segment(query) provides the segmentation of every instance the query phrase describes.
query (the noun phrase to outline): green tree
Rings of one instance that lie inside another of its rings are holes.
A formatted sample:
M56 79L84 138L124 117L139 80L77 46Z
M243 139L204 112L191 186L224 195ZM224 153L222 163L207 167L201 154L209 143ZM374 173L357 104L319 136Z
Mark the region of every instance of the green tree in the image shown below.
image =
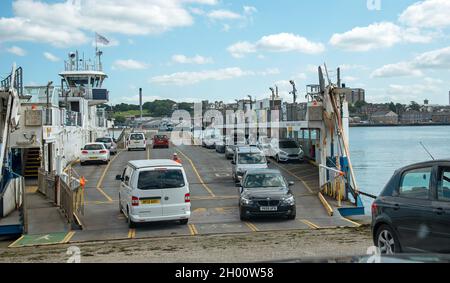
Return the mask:
M420 111L421 107L420 106L417 102L413 101L411 101L411 103L409 107L411 110L416 111Z

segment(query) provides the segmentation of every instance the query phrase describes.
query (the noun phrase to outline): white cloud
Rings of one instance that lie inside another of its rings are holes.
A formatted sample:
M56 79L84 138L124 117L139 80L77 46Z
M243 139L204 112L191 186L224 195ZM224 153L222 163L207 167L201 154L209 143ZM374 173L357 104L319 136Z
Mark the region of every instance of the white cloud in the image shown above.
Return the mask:
M243 18L241 17L243 16L239 14L228 10L215 10L210 12L206 15L212 20L235 20Z
M446 0L427 0L418 2L410 6L400 15L399 20L402 23L410 26L422 28L442 28L450 26L450 1Z
M127 59L129 60L117 60L113 63L113 67L111 67L115 70L140 70L147 69L148 67L148 65L144 63L131 59Z
M392 64L388 64L372 72L371 77L375 78L390 77L415 76L421 76L423 75L422 71L419 70L415 68L414 67L411 63L407 62L399 62L401 63Z
M343 82L346 83L351 83L359 80L359 78L358 77L350 76L344 76L342 79Z
M156 34L168 31L172 29L192 25L194 20L190 12L185 6L190 3L196 4L213 5L218 3L214 0L146 0L134 1L112 0L98 0L94 1L84 0L68 0L64 2L48 3L38 0L18 0L13 2L14 17L10 18L0 17L0 41L28 41L49 43L58 47L81 45L88 41L87 32L91 33L94 31L107 34L112 33L131 35L141 35Z
M198 65L209 64L213 63L213 59L211 58L204 57L199 55L197 55L193 57L188 57L184 55L178 54L172 56L172 61L176 63L183 64L196 64Z
M244 13L247 15L250 15L258 12L257 8L253 6L244 6L243 9L244 9Z
M60 59L56 56L48 52L44 52L43 54L46 59L52 62L58 62Z
M440 49L431 51L423 53L418 55L409 62L401 62L393 64L389 64L377 69L372 73L371 77L388 77L411 76L423 76L423 70L439 70L446 69L450 68L450 47Z
M11 47L6 49L6 51L17 56L21 56L22 57L26 55L27 54L26 50L23 49L17 46L13 46Z
M268 69L261 71L257 71L243 70L238 67L232 67L230 68L226 68L214 70L210 70L195 72L179 72L167 75L156 76L151 78L150 82L155 84L168 85L174 84L179 86L196 84L205 81L221 81L250 76L267 76L277 74L280 72L278 69Z
M404 28L389 22L374 23L366 27L356 27L347 32L339 34L337 33L332 36L330 40L330 44L338 48L349 51L357 51L362 52L376 49L392 47L396 44L404 42L411 43L429 43L433 37L429 34L426 35L421 33L417 28Z
M320 43L313 42L301 36L290 33L280 33L278 34L264 36L255 43L251 43L247 41L238 42L230 46L227 50L233 57L237 58L241 58L250 53L254 53L258 51L277 52L297 52L309 54L315 54L322 53L325 49L324 45Z

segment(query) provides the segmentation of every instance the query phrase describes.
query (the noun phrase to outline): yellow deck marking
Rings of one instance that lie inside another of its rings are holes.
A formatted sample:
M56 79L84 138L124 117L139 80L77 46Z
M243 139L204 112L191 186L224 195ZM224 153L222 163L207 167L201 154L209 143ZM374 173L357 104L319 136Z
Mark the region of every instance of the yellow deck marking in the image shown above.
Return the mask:
M258 232L260 230L252 223L248 222L244 222L248 228L254 232Z
M360 227L363 225L347 218L343 217L342 218L342 219L356 226L356 227Z
M217 196L211 197L213 196L198 196L196 197L191 197L191 200L218 200L233 199L237 199L240 197L238 196Z
M310 193L313 193L313 191L303 179L298 176L294 174L288 170L284 168L280 165L276 163L271 163L274 164L276 166L289 174L302 182L302 183Z
M61 243L68 243L72 238L75 234L77 232L73 231L70 231L66 236Z
M129 229L128 235L128 239L134 239L136 235L136 230L134 229Z
M178 149L176 150L186 159L190 162L191 166L196 174L199 181L203 186L208 193L213 197L215 197L215 195L212 191L205 183L199 173L195 166L193 161L186 155L180 150Z
M115 160L122 152L123 151L119 151L114 157L108 164L104 170L98 182L97 183L96 189L102 194L104 195L106 199L110 202L113 202L113 200L102 188L102 184L106 175L109 170L111 166L111 165Z
M31 186L26 188L26 193L36 193L38 191L38 187L36 186Z
M194 213L202 213L206 212L207 209L205 208L198 208L194 210Z
M150 152L150 148L152 147L148 146L147 147L147 160L150 160L151 153Z
M308 226L313 229L318 229L321 227L307 220L303 219L300 221L302 222Z
M318 195L319 199L323 205L327 212L329 216L333 216L334 212L332 207L331 206L325 198L321 192L319 192Z
M193 236L198 235L198 232L194 224L190 224L188 225L191 235Z
M223 208L218 208L220 207L214 209L217 211L217 212L222 214L225 213L225 209Z
M16 246L18 242L19 243L25 236L26 235L22 235L21 237L8 246L8 248L12 248Z

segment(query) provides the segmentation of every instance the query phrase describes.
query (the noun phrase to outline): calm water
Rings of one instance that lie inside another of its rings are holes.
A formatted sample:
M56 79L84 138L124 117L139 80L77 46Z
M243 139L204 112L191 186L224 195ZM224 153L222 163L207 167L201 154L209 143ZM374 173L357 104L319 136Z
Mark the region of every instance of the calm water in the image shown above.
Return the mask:
M436 159L446 158L450 158L450 126L427 126L425 127L379 127L357 128L350 128L350 146L352 162L354 167L358 185L361 190L375 195L379 194L396 169L414 163L430 160L429 156L420 145L421 141ZM366 210L369 211L372 200L364 198Z

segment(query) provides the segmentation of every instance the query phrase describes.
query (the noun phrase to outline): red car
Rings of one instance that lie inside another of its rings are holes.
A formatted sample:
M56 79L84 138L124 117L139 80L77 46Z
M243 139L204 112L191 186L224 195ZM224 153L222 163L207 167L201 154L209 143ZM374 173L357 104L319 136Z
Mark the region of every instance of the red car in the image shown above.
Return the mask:
M169 139L167 135L155 135L153 138L153 148L169 148Z

